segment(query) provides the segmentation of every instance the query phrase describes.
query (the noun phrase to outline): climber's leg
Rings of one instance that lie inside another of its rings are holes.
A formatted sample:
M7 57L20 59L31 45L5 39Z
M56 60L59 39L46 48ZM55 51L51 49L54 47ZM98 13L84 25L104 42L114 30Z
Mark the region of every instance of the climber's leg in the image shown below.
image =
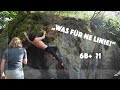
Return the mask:
M55 50L56 52L57 48L49 47L48 47L44 50L47 52L48 52L53 55L56 59L56 61L57 59L59 63L63 66L63 64L61 58L57 56Z
M61 54L58 48L59 47L54 46L50 46L51 50L52 49L59 54L59 57L61 57Z

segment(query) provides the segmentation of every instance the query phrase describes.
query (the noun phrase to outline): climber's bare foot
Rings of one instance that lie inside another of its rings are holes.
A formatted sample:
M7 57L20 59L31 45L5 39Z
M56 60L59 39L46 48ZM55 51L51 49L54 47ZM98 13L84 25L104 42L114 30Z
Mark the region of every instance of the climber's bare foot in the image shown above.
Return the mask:
M64 64L62 63L61 64L64 68Z
M61 62L61 67L64 68L64 64L62 63Z
M63 62L59 62L58 65L61 69L64 69L64 65Z

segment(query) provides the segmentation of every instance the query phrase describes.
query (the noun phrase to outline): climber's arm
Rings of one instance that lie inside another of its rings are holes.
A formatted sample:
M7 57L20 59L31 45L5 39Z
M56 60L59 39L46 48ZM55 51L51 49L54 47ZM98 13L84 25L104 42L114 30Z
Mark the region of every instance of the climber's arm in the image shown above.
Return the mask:
M26 32L23 32L28 41L30 41L28 37Z
M33 42L29 40L29 39L26 32L23 32L28 41L33 44Z
M44 39L46 34L46 31L44 31L43 36L37 38L39 38L39 40L40 40Z

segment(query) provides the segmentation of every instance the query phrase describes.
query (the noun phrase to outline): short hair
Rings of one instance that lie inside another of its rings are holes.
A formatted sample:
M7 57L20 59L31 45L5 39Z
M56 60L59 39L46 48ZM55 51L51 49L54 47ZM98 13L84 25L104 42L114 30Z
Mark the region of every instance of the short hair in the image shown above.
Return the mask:
M36 36L35 35L30 33L29 35L28 33L28 37L30 41L34 41L34 40Z
M22 47L22 40L21 42L20 38L16 37L14 37L10 42L8 46L9 48L13 48Z

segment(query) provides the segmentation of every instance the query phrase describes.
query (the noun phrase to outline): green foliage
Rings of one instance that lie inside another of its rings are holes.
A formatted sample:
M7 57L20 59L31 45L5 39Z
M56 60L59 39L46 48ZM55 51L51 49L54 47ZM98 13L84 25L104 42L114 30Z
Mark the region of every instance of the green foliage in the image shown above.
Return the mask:
M84 30L91 32L92 30L95 34L95 30L94 32L93 29L102 30L106 30L104 31L110 34L108 36L112 35L113 38L117 37L118 39L116 40L119 40L120 22L120 12L114 12L116 16L115 17L109 16L111 15L106 15L107 11L1 11L0 14L0 24L4 26L4 24L7 31L9 37L13 38L14 36L18 36L22 38L23 39L24 37L23 32L25 31L29 32L34 33L37 35L39 35L39 32L44 30L44 29L46 26L51 24L51 25L55 23L60 24L61 20L63 20L59 18L66 17L73 17L77 19L75 20L81 19L87 22L87 24L89 25L83 26L87 28ZM74 22L69 22L70 26L72 26ZM8 18L12 21L6 21L5 18ZM97 29L98 27L102 29ZM91 26L91 22L93 23ZM66 23L67 25L69 24L67 23ZM93 26L93 28L90 27Z
M89 20L92 16L93 11L53 11L55 12L51 12L57 15L59 15L65 17L70 17L79 18L85 20Z
M9 21L17 16L17 12L15 11L1 11L0 14L0 24L2 27L6 25Z

